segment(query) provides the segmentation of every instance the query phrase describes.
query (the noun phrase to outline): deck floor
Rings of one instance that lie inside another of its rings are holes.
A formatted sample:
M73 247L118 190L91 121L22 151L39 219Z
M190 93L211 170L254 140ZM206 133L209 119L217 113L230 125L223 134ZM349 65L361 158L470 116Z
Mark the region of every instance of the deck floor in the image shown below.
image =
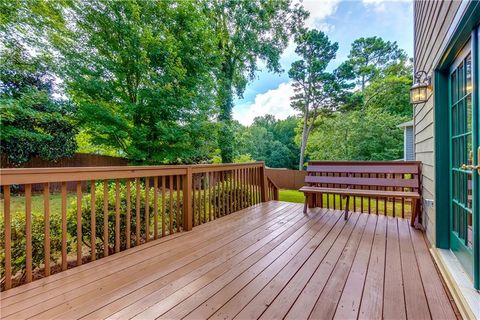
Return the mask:
M355 213L345 222L340 211L315 209L304 215L300 204L271 201L230 215L197 227L192 231L167 237L1 293L1 319L33 318L38 319L114 318L123 319L185 318L192 319L221 318L251 319L255 318L322 319L338 318L345 319L363 318L368 319L455 319L456 315L430 255L422 233L409 227L407 220Z

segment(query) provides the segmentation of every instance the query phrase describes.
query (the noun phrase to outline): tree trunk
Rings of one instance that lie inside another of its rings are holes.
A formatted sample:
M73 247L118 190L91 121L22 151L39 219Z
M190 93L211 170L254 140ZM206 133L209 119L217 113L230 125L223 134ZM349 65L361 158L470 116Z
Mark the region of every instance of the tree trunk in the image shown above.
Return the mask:
M308 136L308 130L307 126L308 116L308 112L305 112L304 119L302 134L301 146L300 150L299 169L300 171L303 170L304 166L304 160L305 152Z
M233 79L233 67L231 63L225 62L222 68L222 72L224 77L221 82L221 87L219 93L220 108L219 119L220 129L218 139L218 144L221 152L222 162L225 163L232 163L234 159L234 134L232 128L233 90L232 92Z

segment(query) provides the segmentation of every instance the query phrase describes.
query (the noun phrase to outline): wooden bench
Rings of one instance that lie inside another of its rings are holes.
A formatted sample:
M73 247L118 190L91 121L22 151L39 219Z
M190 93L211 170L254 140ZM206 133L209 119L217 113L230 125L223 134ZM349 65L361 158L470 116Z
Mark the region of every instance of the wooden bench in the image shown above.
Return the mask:
M304 214L307 212L307 207L323 207L323 194L340 195L340 199L346 199L344 218L348 218L350 197L354 197L354 209L356 205L356 196L361 198L363 212L363 198L377 198L376 206L378 215L378 199L384 199L384 214L386 214L387 206L387 200L392 199L393 204L392 209L394 217L397 201L401 198L401 209L403 218L405 207L405 199L411 200L411 225L414 225L419 205L421 185L420 180L420 162L414 161L402 162L398 161L356 161L352 162L342 161L338 162L326 161L309 161L307 169L307 175L305 179L306 186L299 189L305 196ZM370 199L368 205L368 210L371 214Z

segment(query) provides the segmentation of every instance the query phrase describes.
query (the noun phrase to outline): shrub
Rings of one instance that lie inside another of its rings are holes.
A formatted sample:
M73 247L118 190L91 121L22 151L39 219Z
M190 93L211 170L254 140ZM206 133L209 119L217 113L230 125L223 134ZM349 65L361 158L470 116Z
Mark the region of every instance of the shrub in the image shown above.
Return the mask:
M103 182L96 184L95 197L95 212L96 218L95 239L97 257L103 256L104 246L104 205ZM110 182L108 190L108 235L109 253L114 252L115 245L116 199L116 195L115 182ZM90 249L91 246L91 194L86 194L82 199L82 244ZM126 249L127 245L126 229L127 221L127 207L126 184L122 181L119 187L119 192L120 204L119 208L120 224L120 250ZM136 205L137 195L135 183L131 183L130 198L130 245L134 246L136 242ZM145 240L146 236L145 198L146 194L145 184L140 184L140 236L142 244ZM76 205L76 201L73 201L69 207L68 216L68 231L72 238L77 242L76 227L77 229L76 218L77 212ZM149 217L150 235L153 231L153 226L154 206L153 202L154 196L154 191L151 186L149 197ZM169 195L166 194L166 224L168 227L170 210ZM158 198L159 224L161 224L161 217L162 201L160 194ZM174 200L173 209L176 214L176 195L174 195ZM174 226L177 227L176 216L174 213Z
M26 220L25 213L17 211L11 214L11 224L12 272L13 275L20 271L25 272L26 262L26 235L25 230ZM44 217L43 212L36 212L32 211L32 261L33 269L41 267L44 262ZM61 215L50 214L50 243L51 261L53 262L57 260L61 252ZM5 227L4 220L0 218L0 245L1 249L0 254L0 271L3 277L5 270ZM67 252L69 252L71 247L69 241L67 244Z

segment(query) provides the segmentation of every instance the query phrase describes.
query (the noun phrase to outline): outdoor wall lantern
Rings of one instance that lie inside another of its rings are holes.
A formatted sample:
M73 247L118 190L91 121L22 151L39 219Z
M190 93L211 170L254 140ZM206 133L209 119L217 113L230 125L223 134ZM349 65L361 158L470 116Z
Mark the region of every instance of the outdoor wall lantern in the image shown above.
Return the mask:
M419 71L414 74L415 82L410 90L410 102L415 105L417 104L424 103L428 100L428 95L431 89L431 77L424 71Z

